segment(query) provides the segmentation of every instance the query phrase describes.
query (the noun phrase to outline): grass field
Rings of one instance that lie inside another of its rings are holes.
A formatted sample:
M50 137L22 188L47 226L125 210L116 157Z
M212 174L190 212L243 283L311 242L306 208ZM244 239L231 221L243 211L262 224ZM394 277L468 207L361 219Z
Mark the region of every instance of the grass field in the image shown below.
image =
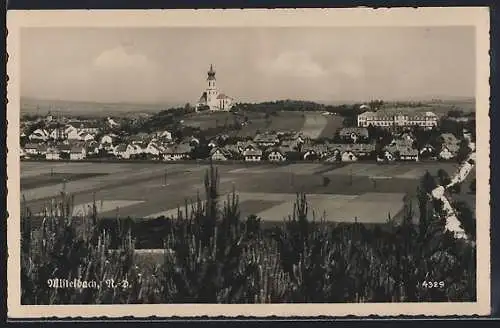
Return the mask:
M343 117L339 116L326 116L326 121L327 119L326 125L323 130L320 136L322 138L333 138L338 130L343 127Z
M452 163L406 163L387 165L356 163L340 166L307 163L279 166L263 163L258 165L249 166L242 164L220 165L218 169L220 176L219 189L221 203L234 189L238 195L243 217L254 213L268 221L279 221L292 213L296 192L302 191L307 194L311 209L318 216L325 214L327 220L338 222L351 222L356 219L360 222L386 222L389 212L391 216L397 215L403 206L403 196L415 194L420 176L428 170L435 175L440 167L452 174L457 167ZM94 163L69 163L61 166L57 163L45 162L21 162L23 185L21 192L33 213L39 213L49 206L49 198L61 192L62 185L37 185L33 183L44 179L45 172L53 170L55 174L84 172L103 173L103 175L68 181L65 186L67 192L74 194L77 214L87 210L95 197L100 217L124 217L147 218L176 214L178 208L195 201L197 193L204 198L203 178L208 165L186 164L150 164L126 163L122 164ZM463 194L474 202L475 196L466 194L469 186L463 186Z

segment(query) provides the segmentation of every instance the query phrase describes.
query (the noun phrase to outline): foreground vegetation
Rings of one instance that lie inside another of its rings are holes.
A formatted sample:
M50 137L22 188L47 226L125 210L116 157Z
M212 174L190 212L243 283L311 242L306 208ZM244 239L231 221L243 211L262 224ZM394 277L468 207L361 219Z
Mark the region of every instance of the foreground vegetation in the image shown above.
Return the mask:
M21 283L23 304L196 303L368 302L459 301L474 301L476 297L476 260L475 247L470 243L455 239L444 230L444 223L439 216L441 204L428 198L428 193L435 185L434 178L427 174L422 180L418 191L419 225L412 224L412 205L407 203L405 219L397 225L389 219L387 226L370 228L359 223L330 226L311 215L305 194L298 194L292 213L282 226L264 230L258 217L240 218L237 194L224 200L218 197L218 173L216 168L210 167L205 176L205 199L201 199L191 208L187 217L180 212L176 217L164 221L168 228L164 238L165 249L160 262L147 265L138 261L130 228L124 221L117 222L114 229L106 228L99 220L95 206L82 223L71 217L73 197L62 193L47 211L41 227L37 229L32 228L33 217L25 206L22 215ZM77 279L96 282L101 288L49 288L47 282L52 278ZM472 213L461 207L458 214L471 238L475 237Z

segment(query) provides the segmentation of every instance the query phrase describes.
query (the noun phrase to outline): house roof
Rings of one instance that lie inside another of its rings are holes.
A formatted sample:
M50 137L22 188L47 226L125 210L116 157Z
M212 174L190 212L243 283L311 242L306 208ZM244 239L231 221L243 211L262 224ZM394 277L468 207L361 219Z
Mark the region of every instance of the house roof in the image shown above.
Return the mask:
M258 149L255 150L251 149L253 150L248 150L244 151L244 156L262 156L262 150Z
M375 150L375 144L374 144L355 143L357 144L330 144L328 145L328 149L332 151L338 150L342 152L345 151L351 151L354 153L356 153L371 152Z
M84 148L85 147L79 146L75 147L72 147L70 152L73 153L79 153L83 152Z

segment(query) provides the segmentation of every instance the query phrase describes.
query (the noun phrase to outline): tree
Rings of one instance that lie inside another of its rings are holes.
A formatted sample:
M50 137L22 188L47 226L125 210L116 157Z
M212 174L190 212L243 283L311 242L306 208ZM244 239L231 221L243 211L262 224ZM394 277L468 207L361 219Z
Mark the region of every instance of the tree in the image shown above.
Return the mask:
M469 187L470 191L471 194L475 194L476 192L476 178L474 178L470 183Z
M471 151L468 145L468 141L464 139L462 139L460 143L458 152L457 153L456 160L460 163L464 162Z
M437 173L438 178L439 180L439 184L443 186L447 186L451 181L451 179L449 175L445 170L441 169L439 169Z

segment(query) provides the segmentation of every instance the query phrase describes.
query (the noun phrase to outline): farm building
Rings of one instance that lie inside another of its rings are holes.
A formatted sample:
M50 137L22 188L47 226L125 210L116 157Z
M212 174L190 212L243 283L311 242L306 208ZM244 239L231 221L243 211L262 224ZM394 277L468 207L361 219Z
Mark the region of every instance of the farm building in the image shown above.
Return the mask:
M345 150L347 151L343 151L341 155L341 161L344 162L353 162L358 160L358 158L354 152L350 150Z
M232 158L232 154L227 150L223 148L218 147L214 147L210 152L210 158L214 161L226 161Z
M45 157L48 160L58 160L61 158L60 155L60 151L58 148L54 147L49 147L46 152Z
M278 145L280 141L277 135L278 134L270 134L264 133L266 134L257 134L253 140L255 144L256 144L260 147L270 147Z
M269 161L274 162L281 162L286 160L286 156L284 152L283 152L279 149L273 149L266 156Z
M40 144L38 145L37 154L41 155L45 155L47 151L48 147L48 146L44 144Z
M241 154L242 153L245 151L252 150L257 150L259 149L258 145L254 143L251 141L238 141L236 145L236 146Z
M116 146L114 152L115 156L126 159L129 159L132 154L133 156L134 152L134 147L130 144L120 144Z
M85 147L81 146L76 146L71 149L70 156L70 160L83 160L85 157L86 159L86 151Z
M38 144L26 144L24 148L24 151L29 155L34 155L38 154Z
M263 153L262 150L258 149L248 149L243 152L243 154L245 161L250 162L252 162L261 161Z
M190 158L191 151L192 149L190 145L189 144L181 143L183 144L176 145L165 150L164 159L167 161L172 161L188 159Z

